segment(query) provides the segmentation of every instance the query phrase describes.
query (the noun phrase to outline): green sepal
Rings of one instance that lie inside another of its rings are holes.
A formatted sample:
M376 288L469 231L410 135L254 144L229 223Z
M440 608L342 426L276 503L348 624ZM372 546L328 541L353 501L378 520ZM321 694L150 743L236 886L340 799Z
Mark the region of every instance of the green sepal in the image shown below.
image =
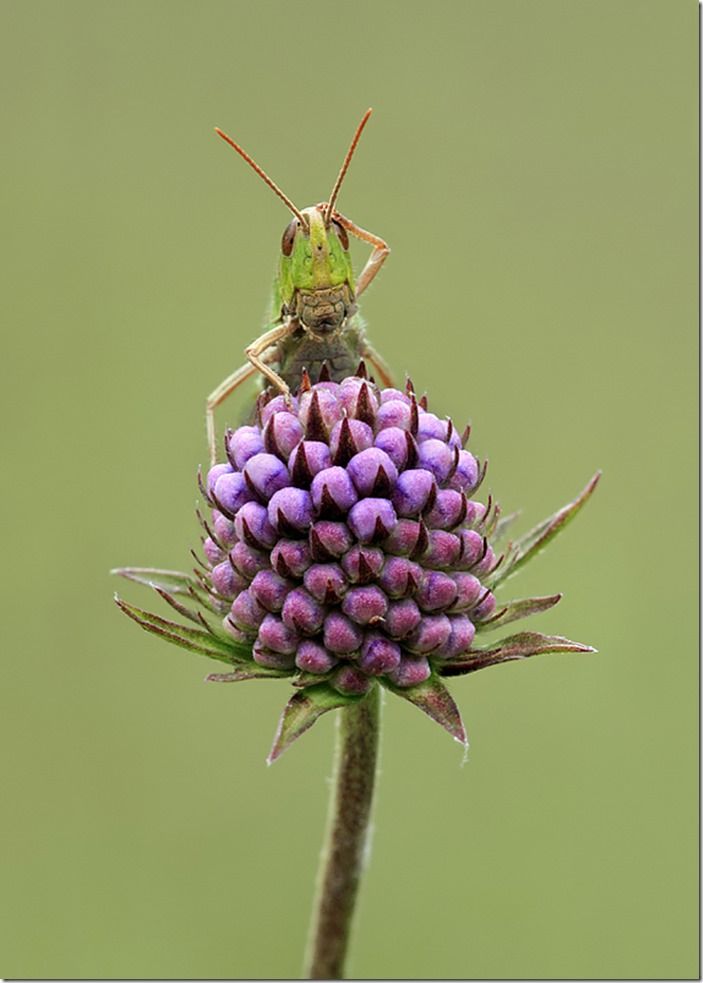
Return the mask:
M161 617L132 605L115 595L115 601L120 609L145 630L160 636L176 645L217 660L231 664L238 662L251 660L251 649L235 641L222 641L205 631L198 629L192 629Z
M291 681L294 687L301 689L327 682L333 673L332 671L325 674L317 674L303 671L299 671Z
M504 639L495 646L475 649L464 655L443 664L439 670L442 676L464 675L486 667L504 662L518 660L541 654L562 652L589 653L597 652L595 648L573 641L561 636L552 636L534 632L523 632Z
M315 723L318 718L326 712L346 706L363 698L359 696L348 696L339 693L326 683L310 686L295 693L286 705L280 717L272 748L267 759L267 764L272 764L297 739Z
M254 663L250 666L236 668L230 672L224 673L210 673L205 678L205 682L229 683L249 680L253 679L272 678L276 679L287 678L290 674L289 672L267 668Z
M512 575L534 556L546 547L548 543L571 522L591 496L602 474L599 470L590 480L578 497L532 529L513 543L503 563L493 578L488 577L485 582L492 588Z
M520 516L521 512L518 510L504 516L500 516L497 520L494 531L491 537L491 541L493 545L498 544L505 536L509 529Z
M189 594L191 588L198 589L198 582L190 575L182 572L152 568L124 567L111 570L111 574L118 575L135 582L151 587L159 587L171 593L178 594Z
M477 633L489 631L525 617L548 610L560 601L563 595L560 593L553 595L528 598L511 601L493 616L485 621L476 624Z
M468 747L468 741L460 713L449 691L434 672L425 682L406 688L397 687L385 678L382 679L383 685L396 695L406 700L421 710L446 730L454 739L465 747Z

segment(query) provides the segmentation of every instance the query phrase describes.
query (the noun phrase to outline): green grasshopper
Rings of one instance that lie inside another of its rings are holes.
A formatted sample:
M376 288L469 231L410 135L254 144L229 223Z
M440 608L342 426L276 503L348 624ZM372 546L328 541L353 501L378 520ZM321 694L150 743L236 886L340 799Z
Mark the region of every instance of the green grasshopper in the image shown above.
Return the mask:
M359 123L328 200L300 210L249 155L219 128L215 130L253 169L278 196L295 216L283 232L278 272L274 285L268 330L244 349L248 362L225 379L207 398L206 409L207 434L212 465L216 460L215 410L236 388L258 372L290 399L291 389L299 384L302 370L337 381L353 373L361 359L367 359L387 387L393 385L389 369L365 337L363 325L357 314L357 300L378 273L390 250L384 240L358 226L335 209L337 197L362 132L371 114L370 108ZM349 250L349 234L372 246L373 250L355 283Z

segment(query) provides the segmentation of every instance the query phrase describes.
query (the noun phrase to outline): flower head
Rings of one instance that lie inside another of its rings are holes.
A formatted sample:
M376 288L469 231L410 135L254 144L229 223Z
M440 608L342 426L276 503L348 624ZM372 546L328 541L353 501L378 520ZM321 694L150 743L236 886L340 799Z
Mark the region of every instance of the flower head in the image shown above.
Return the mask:
M523 632L491 647L475 645L478 634L555 605L559 594L499 604L494 593L503 579L522 565L564 526L593 492L598 474L577 500L500 553L499 544L509 522L490 498L484 503L475 499L486 469L466 447L468 429L460 436L449 419L439 419L412 390L379 389L360 366L359 374L336 383L324 378L313 386L305 373L296 396L260 398L255 423L226 433L226 461L211 468L201 488L211 513L209 521L202 518L204 564L194 577L128 568L118 573L151 584L174 608L199 626L188 629L117 600L123 610L148 630L235 666L231 672L207 677L214 681L289 676L298 690L285 709L270 759L275 758L324 711L361 698L378 683L420 707L463 743L466 739L459 713L440 677L468 673L487 665L549 651L593 651L560 637ZM174 595L186 593L198 605L194 612Z

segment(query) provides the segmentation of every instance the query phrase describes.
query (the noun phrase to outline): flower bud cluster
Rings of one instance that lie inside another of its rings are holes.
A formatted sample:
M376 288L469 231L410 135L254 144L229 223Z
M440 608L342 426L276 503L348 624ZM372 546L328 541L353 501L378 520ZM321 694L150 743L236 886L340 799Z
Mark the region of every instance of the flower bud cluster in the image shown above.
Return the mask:
M341 693L365 693L373 677L383 677L399 688L411 687L428 679L434 664L446 662L470 650L477 623L492 616L497 602L485 582L497 561L485 535L489 526L486 506L470 499L483 478L478 464L449 420L439 419L409 390L381 389L366 379L355 375L337 383L304 381L296 397L277 396L259 408L257 423L227 433L227 462L210 468L204 490L213 512L204 545L213 597L227 608L224 626L235 638L253 643L253 659L262 666L321 676Z

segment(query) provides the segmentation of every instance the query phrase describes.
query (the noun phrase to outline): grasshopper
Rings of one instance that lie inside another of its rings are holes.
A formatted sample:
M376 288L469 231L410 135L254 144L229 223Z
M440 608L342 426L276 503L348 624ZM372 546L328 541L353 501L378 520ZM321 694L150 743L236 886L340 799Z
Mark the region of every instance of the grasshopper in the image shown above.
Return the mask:
M366 338L363 325L357 314L357 300L376 276L390 252L388 245L378 236L361 228L336 210L337 197L363 130L371 114L369 108L359 123L328 200L300 210L242 147L217 127L216 132L244 159L284 203L294 217L283 232L278 272L274 282L268 329L245 348L246 363L226 378L209 396L206 403L206 422L211 464L216 462L215 410L237 387L259 372L290 401L292 388L300 383L302 370L337 381L353 373L361 359L367 359L386 386L394 385L388 367ZM349 234L373 247L372 252L355 283L349 251Z

